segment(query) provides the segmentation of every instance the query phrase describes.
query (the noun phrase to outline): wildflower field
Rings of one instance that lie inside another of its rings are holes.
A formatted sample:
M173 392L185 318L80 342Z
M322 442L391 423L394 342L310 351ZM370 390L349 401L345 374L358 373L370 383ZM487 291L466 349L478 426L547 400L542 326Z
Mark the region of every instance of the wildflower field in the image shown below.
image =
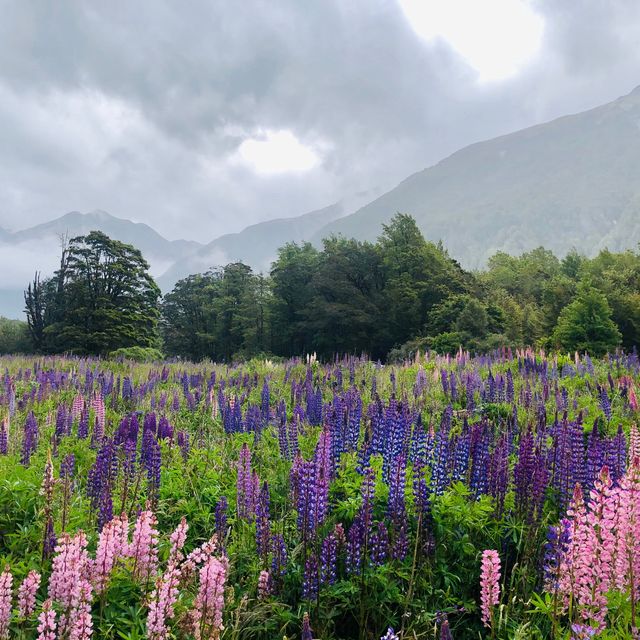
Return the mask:
M355 357L323 364L311 358L277 362L255 360L236 366L171 362L153 364L55 357L1 357L0 367L0 638L80 639L95 638L293 639L582 638L637 638L640 567L640 441L637 430L640 361L637 354L615 354L596 361L586 356L503 351L476 358L460 351L455 358L419 355L401 365L384 365Z

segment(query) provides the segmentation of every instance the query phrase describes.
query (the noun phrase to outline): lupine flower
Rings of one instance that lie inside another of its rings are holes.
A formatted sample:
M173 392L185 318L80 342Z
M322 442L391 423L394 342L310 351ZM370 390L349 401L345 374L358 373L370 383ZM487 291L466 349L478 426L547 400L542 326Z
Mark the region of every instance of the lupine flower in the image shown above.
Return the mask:
M11 615L12 603L12 591L13 577L8 564L0 576L0 639L4 640L9 638L9 624Z
M256 545L258 555L266 561L268 555L270 550L270 535L269 490L267 482L265 481L260 492L256 507Z
M126 514L122 515L113 519L104 526L100 533L96 553L95 561L93 565L92 580L96 593L99 594L105 590L113 570L117 564L119 559L128 554L128 520Z
M8 451L8 430L9 418L3 418L0 422L0 455L7 455Z
M38 632L38 636L37 640L56 640L56 631L57 627L56 622L56 611L53 609L51 597L44 602L42 611L38 618L39 624L37 628Z
M324 538L322 545L320 559L320 579L322 584L329 585L334 584L337 576L337 560L338 542L335 533L331 532Z
M374 566L381 566L387 560L389 553L389 537L387 529L383 522L378 522L371 536L369 555L371 562Z
M224 589L227 573L227 565L225 560L210 556L200 570L199 575L199 588L192 616L194 623L193 631L196 640L216 640L223 629Z
M147 618L147 637L151 640L165 640L168 638L169 630L166 623L173 618L175 614L174 607L179 594L178 588L180 575L178 568L174 564L170 564L164 574L157 579L155 588L152 592L150 598L149 610Z
M319 570L317 557L312 553L306 560L304 568L302 595L303 599L311 600L315 600L317 597L319 589Z
M302 640L313 640L313 635L310 624L309 616L306 611L303 616L302 632L301 637Z
M493 607L499 605L500 595L500 559L496 550L485 550L482 555L480 584L481 592L481 602L482 622L487 627L492 627L493 621Z
M22 618L28 617L35 611L36 599L36 595L41 583L41 574L34 570L31 570L20 585L18 592L18 615Z
M270 575L268 571L262 570L259 575L257 591L258 591L258 599L265 599L269 597L272 588Z
M82 531L72 537L68 534L64 534L63 538L56 547L56 554L53 559L48 591L49 598L58 603L64 612L61 616L59 622L59 632L61 636L74 629L79 633L86 629L86 620L81 615L85 609L86 602L90 602L91 586L88 580L90 576L91 564L87 551L87 539ZM82 629L75 626L82 624Z
M389 627L386 634L382 636L380 640L400 640L398 635L397 635L392 627Z
M134 566L133 571L134 577L141 582L146 580L157 570L158 558L157 552L158 532L155 526L157 523L155 516L149 509L141 512L136 521L131 544L129 550L129 554L133 559Z
M30 412L27 417L24 428L23 440L22 447L21 462L24 466L28 466L30 462L31 456L36 450L38 441L38 427L36 419L32 411Z
M440 633L439 640L453 640L453 638L450 629L449 622L447 618L445 618L442 623L440 629Z

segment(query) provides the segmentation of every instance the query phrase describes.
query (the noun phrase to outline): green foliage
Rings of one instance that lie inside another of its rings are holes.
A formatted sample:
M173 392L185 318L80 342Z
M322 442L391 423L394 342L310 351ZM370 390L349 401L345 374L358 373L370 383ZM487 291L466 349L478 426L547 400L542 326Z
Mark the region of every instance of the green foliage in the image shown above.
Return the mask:
M0 316L0 354L23 353L30 353L32 348L29 336L27 323L22 321L8 319Z
M580 285L577 296L573 302L562 310L559 316L557 325L551 339L556 346L569 351L586 351L600 357L620 344L621 334L613 320L611 309L604 295L585 282Z
M159 349L148 347L133 346L135 347L124 347L113 351L109 354L109 358L114 359L119 359L130 360L136 362L160 362L163 358L163 354Z

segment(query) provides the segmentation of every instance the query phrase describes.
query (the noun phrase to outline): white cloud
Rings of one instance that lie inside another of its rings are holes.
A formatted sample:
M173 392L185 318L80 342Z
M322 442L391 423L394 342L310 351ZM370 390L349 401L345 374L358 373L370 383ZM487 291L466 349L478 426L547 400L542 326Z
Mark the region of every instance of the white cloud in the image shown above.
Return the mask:
M543 19L529 7L528 3L522 0L398 0L413 29L426 40L443 39L477 71L479 81L490 81L501 80L517 74L524 66L534 58L541 48L544 25Z
M245 139L238 148L235 156L235 160L249 167L257 173L262 174L274 174L292 172L304 172L315 168L320 162L320 158L316 150L303 144L290 130L266 130L259 133L256 137Z

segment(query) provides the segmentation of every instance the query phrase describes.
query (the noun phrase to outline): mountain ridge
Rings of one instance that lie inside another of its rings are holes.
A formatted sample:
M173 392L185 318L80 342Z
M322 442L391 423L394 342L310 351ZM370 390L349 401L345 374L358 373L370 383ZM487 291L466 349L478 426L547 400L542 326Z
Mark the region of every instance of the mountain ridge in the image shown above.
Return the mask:
M590 255L607 246L614 250L630 248L640 241L640 224L637 220L640 205L640 86L630 93L606 104L464 147L437 163L409 176L390 191L356 211L319 229L312 240L318 245L324 236L336 233L371 241L379 234L381 226L398 211L414 215L423 233L431 240L442 240L452 255L466 267L477 268L483 266L490 255L499 249L516 254L543 245L562 255L574 246ZM540 221L543 233L534 227Z

